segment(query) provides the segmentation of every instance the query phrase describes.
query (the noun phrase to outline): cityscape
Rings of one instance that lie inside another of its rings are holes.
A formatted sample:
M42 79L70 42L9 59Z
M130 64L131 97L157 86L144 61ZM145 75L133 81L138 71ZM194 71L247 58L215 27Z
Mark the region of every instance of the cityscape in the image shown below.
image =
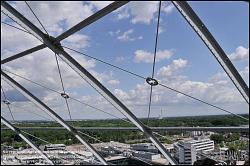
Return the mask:
M207 131L187 131L185 132L176 130L170 131L162 131L158 132L160 141L175 160L181 165L202 165L206 164L217 165L248 165L249 159L249 132L247 131L249 126L241 122L241 132L239 132L240 128L231 133L227 132ZM118 130L98 132L93 130L83 133L93 146L105 159L109 164L128 165L168 165L169 163L154 145L148 142L144 135L138 131L116 131ZM48 127L46 131L33 129L28 131L33 134L28 135L30 139L39 144L39 148L57 165L102 165L94 155L83 145L77 143L78 141L73 139L71 135L64 137L68 134L63 130L58 128ZM48 164L46 160L34 150L21 141L16 135L3 127L1 135L1 161L2 165L9 165ZM168 121L169 124L159 124L169 127L171 123L182 120L185 126L189 126L194 122L202 126L203 121L210 122L210 126L218 126L229 121L233 124L238 122L234 117L226 116L187 117L173 118L161 118L151 119L151 123L156 123L160 121ZM96 126L107 126L121 122L117 120L103 120L102 123L92 123L92 121L82 121L72 122L75 126L91 126L91 124ZM28 126L39 126L41 122L29 122ZM50 122L43 122L43 126L56 126ZM26 122L20 122L17 126L27 126ZM123 124L124 127L129 127L129 125ZM51 137L46 136L46 134L51 135ZM53 142L50 144L47 142ZM176 126L177 124L172 124Z
M54 1L1 1L1 165L249 165L249 2L245 1Z

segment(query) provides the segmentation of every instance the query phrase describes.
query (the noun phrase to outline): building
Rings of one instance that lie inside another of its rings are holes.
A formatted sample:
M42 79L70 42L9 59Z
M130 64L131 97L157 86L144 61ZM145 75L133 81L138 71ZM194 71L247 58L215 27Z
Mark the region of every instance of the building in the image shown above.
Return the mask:
M106 154L111 155L115 155L123 153L116 147L106 146L105 147L101 147L101 151Z
M21 162L19 163L26 164L34 164L39 163L44 161L44 158L40 156L31 156L27 157L22 157L17 159Z
M169 153L173 154L174 152L174 145L172 144L163 144L165 148Z
M61 150L65 150L66 148L67 147L63 144L50 144L46 145L40 146L41 149L45 151Z
M209 139L203 139L195 138L197 139L189 140L179 141L178 143L174 144L174 155L177 160L180 164L184 164L193 165L194 163L197 159L197 153L202 152L202 153L206 153L211 151L214 150L214 141L213 141Z
M159 151L153 144L149 143L144 143L140 144L134 144L130 146L132 150L141 151L147 152L158 153Z
M193 164L196 160L196 151L194 147L195 146L193 146L189 144L189 146L186 145L186 144L182 142L178 142L178 143L174 145L174 156L177 160L180 163L178 164L182 164L193 165Z
M222 161L228 160L229 148L223 147L225 148L219 148L219 153L220 151L219 157L220 155L220 160L224 160Z
M197 136L201 136L204 135L203 131L192 131L191 136L193 137Z
M149 152L137 151L135 152L134 152L131 154L135 157L140 158L138 159L142 159L151 160L149 161L155 160L161 158L161 155L159 154Z

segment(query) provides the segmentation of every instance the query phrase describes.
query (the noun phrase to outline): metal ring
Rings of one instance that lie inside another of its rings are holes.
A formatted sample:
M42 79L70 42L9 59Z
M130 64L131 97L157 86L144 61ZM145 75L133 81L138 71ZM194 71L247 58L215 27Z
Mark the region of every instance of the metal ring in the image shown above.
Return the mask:
M61 96L66 99L70 98L69 97L66 93L61 93Z
M10 105L11 104L8 100L4 100L3 103L7 105Z
M154 86L158 85L158 81L156 79L149 77L148 78L147 76L146 81L149 85Z

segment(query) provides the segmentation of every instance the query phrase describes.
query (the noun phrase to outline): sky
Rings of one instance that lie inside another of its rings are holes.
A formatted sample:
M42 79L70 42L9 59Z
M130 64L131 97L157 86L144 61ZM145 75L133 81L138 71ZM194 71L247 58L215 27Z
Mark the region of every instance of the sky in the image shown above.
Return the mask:
M249 109L247 104L239 93L209 50L173 5L169 2L162 2L159 35L156 59L155 77L160 83L210 103L234 113L249 113ZM148 77L152 75L152 69L157 21L158 3L149 1L145 2L134 1L127 4L62 41L61 44L143 76ZM216 39L249 86L249 4L245 2L188 2ZM138 117L147 117L150 87L144 79L138 78L72 51L64 49L104 85ZM104 7L113 2L108 1L60 2L44 2L28 2L50 35L55 37ZM61 92L62 90L54 53L46 48L12 62L2 65L1 68L24 77ZM159 117L161 113L163 117L210 115L224 114L226 113L198 102L160 86L153 87L151 117ZM90 105L98 108L123 119L124 116L102 97L65 63L59 59L59 64L62 72L62 76L66 91L70 96ZM8 26L1 24L1 60L42 43L33 36ZM11 109L16 120L43 120L51 118L31 103L23 96L1 79L1 84L11 105ZM33 84L12 74L7 73L54 110L58 114L65 119L69 118L64 99L58 94ZM107 114L100 112L69 98L69 105L73 119L100 119L115 118ZM8 2L39 28L43 30L41 26L24 2L15 2ZM8 119L12 119L5 104L1 104L1 114ZM17 26L18 25L1 13L1 21ZM5 100L1 92L1 101Z

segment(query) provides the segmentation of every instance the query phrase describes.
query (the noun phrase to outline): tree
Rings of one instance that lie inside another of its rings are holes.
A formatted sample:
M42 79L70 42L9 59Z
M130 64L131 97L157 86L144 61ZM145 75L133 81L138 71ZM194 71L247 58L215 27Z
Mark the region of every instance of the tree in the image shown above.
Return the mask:
M221 134L212 134L210 137L210 139L214 141L214 142L220 144L218 143L222 143L223 140L224 142L224 136Z

